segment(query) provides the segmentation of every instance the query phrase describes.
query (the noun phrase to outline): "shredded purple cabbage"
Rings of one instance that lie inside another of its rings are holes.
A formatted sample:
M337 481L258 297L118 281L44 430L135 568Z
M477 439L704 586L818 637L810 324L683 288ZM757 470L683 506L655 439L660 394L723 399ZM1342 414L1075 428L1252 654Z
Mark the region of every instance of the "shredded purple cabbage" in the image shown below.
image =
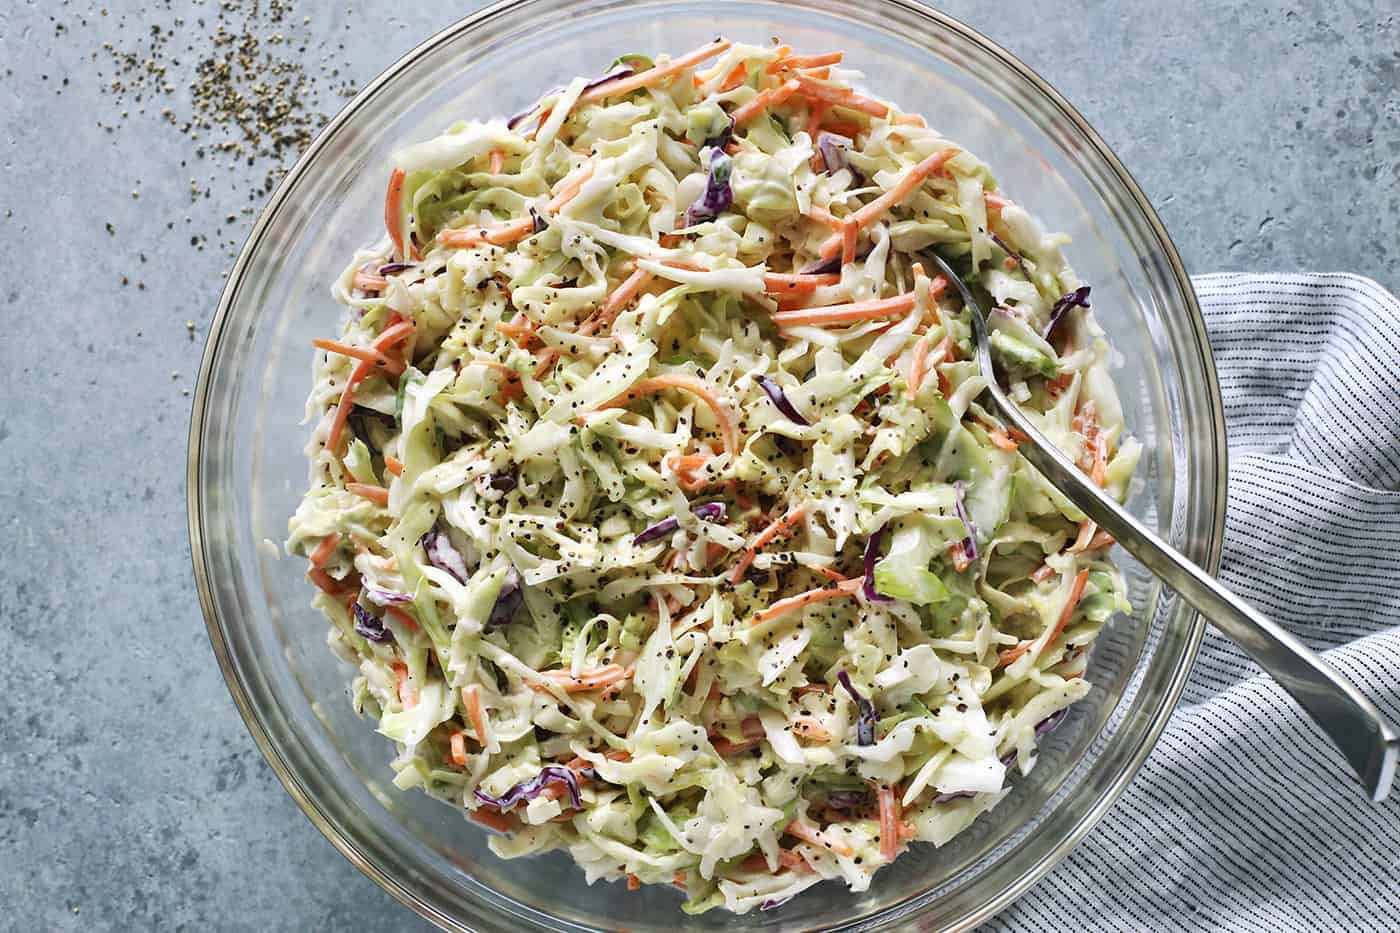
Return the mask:
M881 543L887 527L882 525L868 540L864 553L864 577L862 585L862 591L866 601L879 602L893 602L892 598L878 592L875 588L874 576L875 566L881 555Z
M968 536L962 541L962 546L965 557L970 561L975 561L979 559L979 555L976 540L977 530L965 506L965 489L962 481L956 481L954 485L956 496L955 505L957 516L962 521Z
M1029 271L1026 267L1022 256L1008 245L995 233L989 233L990 238L1014 261L1028 280L1030 280L1031 276Z
M732 116L731 116L725 129L715 136L706 139L702 145L718 149L722 149L732 141L735 127L735 122Z
M818 133L817 146L825 166L825 174L830 175L844 168L850 173L855 187L863 187L867 180L863 173L849 162L847 147L843 144L850 141L845 137L826 132Z
M379 267L378 274L382 276L394 275L409 269L413 268L418 264L410 262L392 262Z
M838 673L838 680L856 704L858 709L857 728L857 744L863 746L875 744L876 725L878 720L874 705L869 699L860 694L854 686L847 672L843 670Z
M636 536L633 541L634 545L640 545L663 537L679 529L679 522L675 517L671 516L645 529ZM723 518L726 511L725 504L717 502L712 502L697 507L692 510L696 517L706 521L715 521Z
M770 898L762 901L759 907L759 911L765 911L777 908L785 904L792 899L794 895L780 898Z
M473 793L477 800L502 812L509 811L522 801L532 800L545 790L550 784L563 784L567 789L573 809L582 809L581 794L577 778L571 770L565 767L554 765L549 765L544 767L536 777L513 786L502 795L497 797L486 793L479 788L475 789Z
M1068 714L1068 707L1064 707L1042 720L1035 726L1034 731L1036 738L1040 738L1057 728L1064 720Z
M624 66L614 69L602 76L591 81L584 86L585 91L609 81L630 76L636 73L632 67L628 66Z
M354 620L354 630L363 637L373 642L380 643L386 643L394 640L392 632L384 625L383 621L368 612L359 602L355 601L352 605Z
M413 602L413 595L396 591L370 588L366 590L367 598L373 603L380 606L397 605L403 605Z
M685 218L685 227L715 219L733 204L733 192L730 183L732 168L732 159L720 149L711 149L709 167L705 192L697 201L688 208Z
M756 380L761 388L768 396L774 405L783 415L796 424L802 426L810 426L810 422L801 415L782 390L776 383L764 376L759 375Z
M447 573L460 583L465 583L470 575L462 554L455 548L447 534L436 530L431 530L425 534L421 540L430 564Z
M1090 308L1088 297L1090 293L1090 286L1081 286L1074 291L1063 296L1057 300L1052 308L1050 318L1042 334L1043 339L1048 340L1068 311L1075 307Z
M833 791L827 794L827 805L839 810L856 810L864 808L870 804L870 798L868 792L860 791Z
M510 623L523 601L523 592L520 585L520 577L518 571L512 566L508 570L497 597L484 626L487 630Z

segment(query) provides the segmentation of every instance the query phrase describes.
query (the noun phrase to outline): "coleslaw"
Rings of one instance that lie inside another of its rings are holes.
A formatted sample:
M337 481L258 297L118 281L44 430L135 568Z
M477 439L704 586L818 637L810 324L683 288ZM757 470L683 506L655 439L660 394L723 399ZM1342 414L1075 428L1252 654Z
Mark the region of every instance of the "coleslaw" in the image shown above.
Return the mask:
M989 299L993 350L1010 393L1039 426L1115 496L1125 496L1141 448L1125 431L1104 337L1056 236L1000 191L984 162L897 106L858 92L840 53L808 55L718 39L678 58L623 56L601 79L577 78L514 118L464 122L393 154L382 241L356 253L332 289L347 311L339 338L318 340L307 412L311 485L289 524L288 552L306 557L331 648L353 668L352 701L395 746L394 785L440 796L495 832L489 844L503 858L566 849L588 879L679 887L686 911L771 909L822 880L839 879L857 892L915 841L943 845L998 803L1034 764L1038 742L1088 690L1089 645L1108 618L1128 605L1103 534L1018 456L1016 437L977 402L986 384L971 356L967 313L925 256L935 249Z

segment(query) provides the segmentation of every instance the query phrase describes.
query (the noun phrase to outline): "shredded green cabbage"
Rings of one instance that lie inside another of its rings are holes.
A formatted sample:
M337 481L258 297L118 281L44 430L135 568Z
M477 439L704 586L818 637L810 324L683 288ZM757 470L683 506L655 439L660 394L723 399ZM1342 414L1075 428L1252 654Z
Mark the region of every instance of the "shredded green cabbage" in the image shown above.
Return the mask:
M864 891L876 870L916 841L942 845L1000 800L1035 760L1037 727L1085 694L1090 642L1113 614L1127 609L1124 581L1107 556L1111 543L1025 462L1005 428L976 403L987 382L971 360L968 315L926 258L936 249L996 306L991 341L1012 393L1035 421L1114 494L1125 496L1141 447L1127 435L1108 368L1109 348L1087 307L1072 307L1052 329L1055 302L1080 286L1055 237L997 190L986 165L918 120L849 88L859 74L829 63L812 69L774 49L718 41L670 69L668 57L620 59L642 73L627 86L572 81L519 122L466 122L395 153L384 240L354 256L333 289L349 310L336 350L317 353L308 405L310 488L290 523L289 552L310 557L332 649L355 664L354 702L396 746L395 785L422 788L505 833L491 843L506 858L566 848L591 881L630 879L684 889L687 910L768 908L827 878Z

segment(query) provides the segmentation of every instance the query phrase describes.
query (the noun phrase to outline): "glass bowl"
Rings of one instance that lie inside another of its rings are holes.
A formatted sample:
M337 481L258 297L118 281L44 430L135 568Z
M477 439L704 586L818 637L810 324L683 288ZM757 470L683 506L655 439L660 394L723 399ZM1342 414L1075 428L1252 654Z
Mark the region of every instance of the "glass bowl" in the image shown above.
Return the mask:
M775 911L733 917L717 911L691 919L678 911L679 893L661 887L630 894L609 883L589 887L564 854L504 862L487 851L483 831L438 800L392 788L389 744L349 708L347 669L329 653L301 561L278 557L278 546L305 484L303 405L310 384L311 338L332 333L340 314L328 286L354 248L380 237L388 155L394 146L434 134L461 117L509 114L573 75L601 73L619 52L685 51L719 34L759 43L777 35L801 51L843 50L874 92L898 102L990 162L1004 190L1055 229L1071 234L1070 260L1093 289L1094 309L1124 361L1116 373L1130 429L1146 446L1130 507L1195 561L1213 570L1220 549L1225 489L1222 409L1199 308L1176 251L1143 193L1085 120L1028 67L965 25L906 0L850 4L836 0L518 0L496 4L429 39L372 82L321 133L266 206L230 276L207 342L192 419L188 471L190 533L196 578L213 646L237 705L270 765L310 819L343 854L405 904L448 930L671 930L681 923L693 929L935 929L964 927L993 915L1060 860L1105 812L1144 760L1180 693L1202 633L1200 620L1145 572L1128 562L1136 612L1111 621L1095 645L1091 668L1095 689L1049 739L1036 768L999 807L942 849L918 844L860 895L825 883Z

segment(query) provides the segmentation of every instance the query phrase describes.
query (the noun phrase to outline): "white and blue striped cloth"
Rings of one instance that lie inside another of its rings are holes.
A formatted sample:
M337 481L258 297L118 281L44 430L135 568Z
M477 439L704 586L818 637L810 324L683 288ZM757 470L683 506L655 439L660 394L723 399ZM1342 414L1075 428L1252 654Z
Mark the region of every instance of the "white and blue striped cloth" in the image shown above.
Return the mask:
M1294 933L1400 930L1400 788L1380 806L1366 801L1341 757L1289 698L1224 638L1209 630L1182 702L1145 766L1106 818L1070 856L987 928L1006 931L1117 930L1216 930ZM1229 488L1222 581L1327 657L1395 721L1400 723L1400 301L1372 280L1348 275L1228 275L1196 278L1218 368L1229 436Z

